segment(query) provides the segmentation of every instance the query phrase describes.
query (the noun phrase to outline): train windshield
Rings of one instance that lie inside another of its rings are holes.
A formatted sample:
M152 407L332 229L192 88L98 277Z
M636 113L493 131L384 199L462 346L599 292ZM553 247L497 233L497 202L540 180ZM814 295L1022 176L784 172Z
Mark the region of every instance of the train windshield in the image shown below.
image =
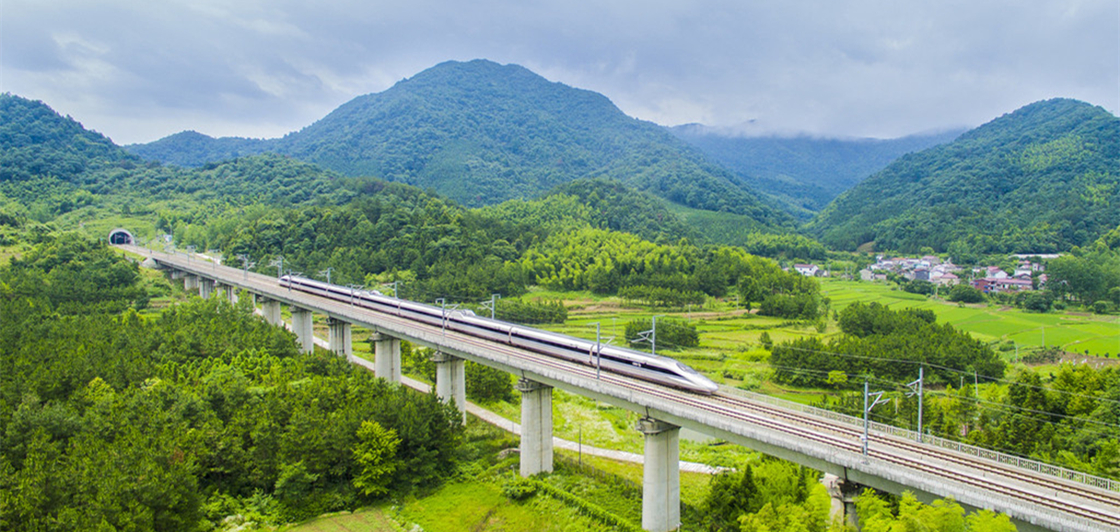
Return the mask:
M699 375L697 371L686 365L680 362L677 362L677 365L680 370L686 374Z

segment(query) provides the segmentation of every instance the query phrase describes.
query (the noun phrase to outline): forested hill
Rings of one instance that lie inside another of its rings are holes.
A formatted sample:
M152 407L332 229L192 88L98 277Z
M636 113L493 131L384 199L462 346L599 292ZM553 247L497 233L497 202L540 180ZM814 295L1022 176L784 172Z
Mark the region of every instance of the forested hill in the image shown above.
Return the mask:
M827 245L848 250L873 241L875 250L917 251L926 246L958 256L1000 252L1055 252L1089 244L1115 226L1120 217L1120 120L1101 108L1070 99L1052 99L1031 104L966 133L953 142L903 157L838 198L807 225Z
M78 121L60 115L45 103L3 93L0 97L0 214L46 222L58 216L87 208L96 210L112 204L118 209L137 213L144 212L154 203L174 198L191 198L192 203L218 200L241 203L263 202L275 206L343 204L370 186L382 186L368 181L345 179L317 166L274 154L265 154L213 163L197 169L184 169L145 161L117 146L109 139L85 128ZM87 220L98 215L87 212L80 216Z
M733 172L742 186L770 195L792 212L807 219L821 210L841 193L851 188L865 178L881 170L904 154L919 151L953 140L965 130L957 130L925 135L915 135L894 139L835 139L804 136L791 137L734 135L716 129L694 124L669 128L674 135L699 149L711 159Z
M97 132L87 130L78 122L69 117L62 117L41 102L29 100L4 92L0 97L0 182L26 179L32 176L47 175L67 181L88 170L98 167L112 166L137 159Z
M129 147L135 154L181 164L197 164L231 156L268 150L295 157L352 176L372 176L433 189L468 206L498 203L507 199L536 197L561 184L580 178L607 177L689 207L745 214L768 225L788 225L790 218L735 182L733 175L657 125L626 116L603 95L550 82L522 67L480 60L443 63L400 82L384 92L357 97L305 129L275 140L209 139L185 133L146 145Z
M198 167L210 163L268 152L269 140L232 137L214 138L194 131L183 131L148 144L130 145L124 148L145 159L186 167Z

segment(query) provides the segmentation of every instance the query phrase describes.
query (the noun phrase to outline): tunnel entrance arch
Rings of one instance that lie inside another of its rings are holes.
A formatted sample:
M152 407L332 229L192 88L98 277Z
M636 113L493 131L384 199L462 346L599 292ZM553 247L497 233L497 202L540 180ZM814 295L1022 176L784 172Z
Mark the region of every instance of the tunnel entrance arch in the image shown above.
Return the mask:
M128 244L132 245L136 244L135 238L128 230L121 228L113 229L109 234L109 243L113 245Z

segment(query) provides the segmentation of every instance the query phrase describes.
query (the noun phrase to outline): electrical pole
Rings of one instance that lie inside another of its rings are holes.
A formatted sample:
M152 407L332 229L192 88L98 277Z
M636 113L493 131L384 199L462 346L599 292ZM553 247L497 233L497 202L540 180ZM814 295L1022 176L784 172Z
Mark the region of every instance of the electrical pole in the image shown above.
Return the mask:
M638 333L638 340L635 340L635 343L642 341L649 341L651 344L651 354L656 356L656 319L661 316L653 316L651 319L652 326L650 330L644 331Z
M501 294L492 294L489 302L482 302L482 308L490 310L490 316L491 320L496 319L496 300L501 298Z
M864 431L862 441L862 452L864 456L868 456L869 432L869 413L874 407L888 401L882 398L883 391L876 392L872 394L869 393L869 383L865 379L864 394ZM874 396L874 400L869 403L870 397Z
M269 263L269 266L276 266L278 269L278 278L283 276L283 257L278 255L276 258Z
M923 400L924 368L925 367L920 365L919 370L919 379L906 385L912 391L906 395L909 396L917 395L918 399L918 412L917 425L918 441L922 443L922 438Z
M597 336L596 345L596 379L600 379L601 361L601 324L597 322L596 325L596 338Z
M247 281L247 272L249 268L255 266L257 263L250 261L248 255L244 254L238 254L237 258L241 259L242 263L243 263L244 277Z

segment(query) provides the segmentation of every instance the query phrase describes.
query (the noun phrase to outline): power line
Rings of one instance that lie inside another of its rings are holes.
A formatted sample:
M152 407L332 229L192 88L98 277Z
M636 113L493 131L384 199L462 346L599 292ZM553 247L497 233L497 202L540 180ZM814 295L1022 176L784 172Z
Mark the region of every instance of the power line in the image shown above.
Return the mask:
M990 382L1031 388L1059 394L1063 394L1117 404L1120 405L1120 401L1074 392L1042 386L1033 385L958 369L936 364L921 361L883 357L877 357L857 355L783 345L774 347L784 349L828 355L843 358L849 358L882 362L901 363L929 367L967 376L981 377Z

